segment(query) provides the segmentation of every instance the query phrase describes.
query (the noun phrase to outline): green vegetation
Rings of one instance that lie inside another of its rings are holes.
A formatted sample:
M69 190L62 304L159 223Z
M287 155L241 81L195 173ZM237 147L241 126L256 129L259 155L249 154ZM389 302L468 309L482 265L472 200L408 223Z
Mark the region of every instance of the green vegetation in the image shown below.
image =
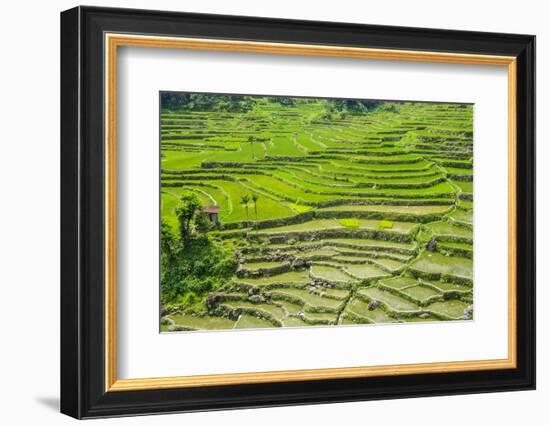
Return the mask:
M235 273L237 266L237 261L233 254L229 243L221 244L212 242L205 232L209 229L210 225L200 211L200 200L195 194L188 194L181 197L180 204L175 209L179 223L179 234L175 235L166 222L161 221L161 303L168 309L175 305L184 305L191 311L203 310L202 301L209 292L224 285Z
M473 315L473 110L471 105L434 103L196 94L163 92L161 96L161 331L348 325L471 319Z
M340 219L339 222L342 226L353 229L358 229L360 225L359 220L352 218L348 219Z
M379 228L384 229L389 229L393 228L393 222L391 221L385 220L381 220L379 223Z

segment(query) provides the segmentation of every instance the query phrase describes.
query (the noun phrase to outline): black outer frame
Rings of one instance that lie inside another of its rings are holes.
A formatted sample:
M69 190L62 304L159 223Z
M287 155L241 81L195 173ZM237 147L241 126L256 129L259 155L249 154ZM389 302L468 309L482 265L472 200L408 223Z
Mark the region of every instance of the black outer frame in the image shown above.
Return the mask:
M61 13L61 412L76 418L83 418L285 405L290 405L535 389L535 36L397 27L154 11L88 7L80 6ZM508 370L424 374L367 378L358 378L297 382L253 384L199 388L113 392L104 391L104 148L104 53L103 34L111 32L361 47L517 56L517 337L517 368Z

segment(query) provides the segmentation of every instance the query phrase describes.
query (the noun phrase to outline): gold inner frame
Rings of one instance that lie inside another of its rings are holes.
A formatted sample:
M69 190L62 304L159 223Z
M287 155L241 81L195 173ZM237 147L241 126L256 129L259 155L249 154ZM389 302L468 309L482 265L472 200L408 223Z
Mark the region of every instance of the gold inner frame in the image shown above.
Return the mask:
M421 373L441 373L465 371L478 371L515 368L517 364L516 349L516 251L516 89L517 82L516 67L516 58L512 56L502 56L348 47L208 39L167 37L105 33L105 50L105 233L105 391L125 391L278 382L364 377L407 375ZM117 49L121 46L241 52L272 54L317 56L400 61L502 66L507 67L508 81L508 356L504 359L353 367L241 373L165 377L161 378L117 379L116 271L117 258L116 227L116 179Z

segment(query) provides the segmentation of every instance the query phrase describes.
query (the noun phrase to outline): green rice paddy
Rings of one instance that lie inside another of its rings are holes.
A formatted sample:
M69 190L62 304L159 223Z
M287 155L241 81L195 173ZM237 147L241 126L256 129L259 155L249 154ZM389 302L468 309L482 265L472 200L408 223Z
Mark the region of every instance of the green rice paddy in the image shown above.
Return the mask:
M202 207L219 207L215 222L206 233L211 242L229 247L237 265L234 275L197 296L192 310L184 301L173 302L164 309L161 330L166 331L349 325L473 319L473 275L473 109L471 105L411 102L375 102L362 109L337 109L335 101L320 99L246 97L247 107L242 110L213 106L193 108L181 102L181 109L165 107L161 110L161 217L175 236L179 230L176 212L182 196L195 193ZM215 99L207 105L223 104Z

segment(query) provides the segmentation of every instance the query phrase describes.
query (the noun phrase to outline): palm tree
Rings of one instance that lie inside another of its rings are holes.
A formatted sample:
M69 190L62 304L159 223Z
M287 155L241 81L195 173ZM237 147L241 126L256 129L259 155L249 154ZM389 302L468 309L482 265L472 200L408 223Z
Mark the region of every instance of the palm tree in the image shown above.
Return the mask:
M255 217L257 220L257 202L259 198L259 197L256 193L252 193L251 195L251 199L254 204Z
M247 219L247 221L249 216L248 211L248 205L250 201L250 199L249 195L244 195L240 200L240 204L244 206L246 213Z
M248 141L250 144L251 149L254 161L255 159L256 161L256 157L254 149L254 138L253 136L249 136Z

